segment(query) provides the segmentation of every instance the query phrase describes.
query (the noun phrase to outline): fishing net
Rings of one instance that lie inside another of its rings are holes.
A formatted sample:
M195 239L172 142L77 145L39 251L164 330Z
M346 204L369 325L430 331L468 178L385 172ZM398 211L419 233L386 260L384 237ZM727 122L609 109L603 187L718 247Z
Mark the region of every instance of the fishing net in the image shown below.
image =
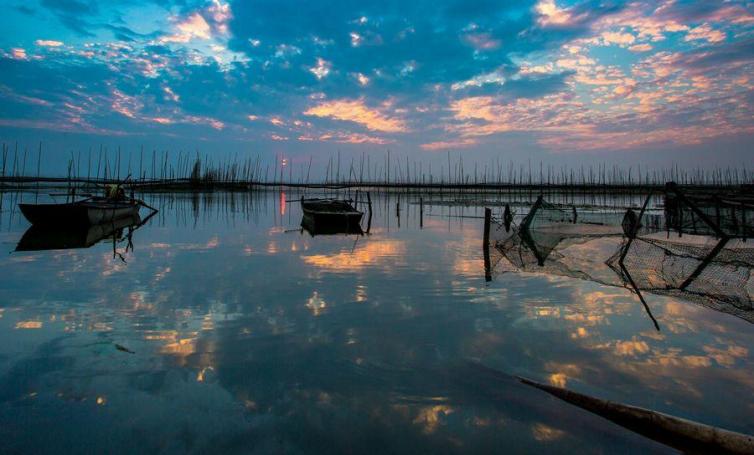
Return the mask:
M651 212L645 211L639 220L639 212L629 209L624 216L622 223L624 233L628 236L644 236L667 230L664 213Z
M518 225L506 225L500 222L494 223L490 230L490 239L493 246L492 262L495 266L495 272L522 271L544 273L600 282L609 281L610 277L615 278L614 273L606 266L605 261L620 244L620 240L623 233L621 225L624 213L612 210L577 210L572 206L552 204L540 197Z
M754 233L754 198L731 193L719 192L714 194L697 192L689 190L671 190L666 193L664 203L665 207L666 230L697 235L703 235L718 236L722 233L727 236L737 238L751 238Z
M707 235L676 235L659 231L667 230L663 214L645 212L636 231L638 236L629 241L626 231L626 214L612 211L586 212L538 201L518 226L492 222L490 233L492 266L495 274L510 272L536 272L587 280L607 285L625 287L635 291L676 297L754 322L754 245L741 240L716 239ZM631 222L637 222L638 215Z
M675 239L637 238L626 244L627 249L619 251L608 260L608 265L627 283L641 291L676 297L740 317L754 323L754 248L739 241L732 243L711 242L698 237L687 236ZM620 258L624 253L623 268L620 264Z
M625 212L606 209L602 210L576 210L575 206L552 204L545 201L540 197L520 224L522 229L531 231L556 232L561 232L568 236L579 235L589 236L612 235L618 235L622 233L621 224Z
M542 266L560 244L567 240L570 244L587 241L591 238L622 235L621 222L623 218L623 213L605 210L585 211L578 211L572 206L557 205L546 202L540 196L522 221L518 230L518 240L525 248L538 265ZM505 245L499 242L503 250L508 250L512 245Z
M613 286L622 285L612 269L607 266L606 261L615 250L620 247L621 241L620 237L582 238L570 238L563 241L545 257L537 245L516 229L516 233L501 243L497 243L494 249L497 259L494 271L496 275L508 272L542 273L557 276L568 277L600 283Z

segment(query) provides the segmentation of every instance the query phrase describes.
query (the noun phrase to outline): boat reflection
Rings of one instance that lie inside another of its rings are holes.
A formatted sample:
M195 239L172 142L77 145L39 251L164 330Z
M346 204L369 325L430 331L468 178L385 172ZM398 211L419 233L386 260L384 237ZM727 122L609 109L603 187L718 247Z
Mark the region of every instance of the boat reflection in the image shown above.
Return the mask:
M138 226L142 223L141 218L137 215L116 220L112 222L87 226L78 226L74 225L66 226L34 225L28 228L17 245L16 251L34 251L88 248L106 239L122 239L130 233L130 229ZM125 236L123 230L128 230Z
M17 244L15 251L20 252L77 249L84 249L89 248L98 243L107 241L112 243L113 258L117 258L125 263L125 254L133 250L133 233L147 222L157 212L154 212L142 220L138 214L133 216L121 218L110 222L86 226L78 225L64 225L55 227L50 225L33 225L29 227Z
M353 235L363 235L364 232L359 224L345 223L317 223L313 217L306 215L302 215L301 228L313 237L319 235Z

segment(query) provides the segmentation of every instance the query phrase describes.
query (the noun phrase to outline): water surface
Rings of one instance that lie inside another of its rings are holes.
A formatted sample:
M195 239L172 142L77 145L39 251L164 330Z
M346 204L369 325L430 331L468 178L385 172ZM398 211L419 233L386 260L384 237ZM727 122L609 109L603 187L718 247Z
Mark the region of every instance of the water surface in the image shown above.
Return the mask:
M162 452L411 453L479 451L622 452L672 450L515 381L516 375L629 404L641 406L746 433L754 433L752 326L747 321L678 298L650 295L646 299L660 327L658 332L634 293L627 289L540 270L510 271L493 259L492 281L486 281L482 245L482 207L447 201L433 204L427 195L421 217L417 195L373 195L373 216L369 235L312 236L300 230L301 211L293 193L147 195L146 199L162 211L133 233L131 243L104 241L87 248L31 252L13 251L29 225L13 206L19 199L34 200L35 194L4 194L0 225L0 452ZM615 247L611 238L581 243L576 255L588 262L596 250Z

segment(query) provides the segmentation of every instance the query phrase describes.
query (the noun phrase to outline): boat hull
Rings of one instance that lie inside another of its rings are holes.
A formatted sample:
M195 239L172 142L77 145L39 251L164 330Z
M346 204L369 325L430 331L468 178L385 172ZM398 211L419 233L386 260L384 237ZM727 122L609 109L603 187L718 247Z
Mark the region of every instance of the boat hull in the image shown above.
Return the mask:
M89 207L87 211L87 216L90 224L93 225L101 224L130 217L138 216L139 205L128 205L121 207Z
M357 210L347 201L328 199L308 199L302 201L302 208L303 214L302 225L311 235L315 235L363 233L360 223L364 213Z
M61 204L19 204L19 208L28 221L33 224L78 225L83 226L100 224L138 215L139 205L135 203L125 202L121 203L97 202L76 202Z

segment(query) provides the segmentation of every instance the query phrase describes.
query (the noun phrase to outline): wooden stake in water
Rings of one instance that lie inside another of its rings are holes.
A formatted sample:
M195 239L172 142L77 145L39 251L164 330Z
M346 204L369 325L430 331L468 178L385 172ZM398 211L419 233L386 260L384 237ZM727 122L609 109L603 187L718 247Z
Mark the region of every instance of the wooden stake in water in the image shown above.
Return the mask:
M36 191L35 196L35 203L39 202L38 201L39 187L40 181L39 183L40 171L41 156L42 148L42 144L40 141L39 146L38 152L37 171Z
M491 274L491 267L489 249L489 237L490 233L491 213L491 208L485 208L484 217L483 245L484 266L485 272L485 281L489 282L492 279Z
M420 197L419 201L420 209L420 216L419 220L420 224L420 229L423 229L423 198Z

